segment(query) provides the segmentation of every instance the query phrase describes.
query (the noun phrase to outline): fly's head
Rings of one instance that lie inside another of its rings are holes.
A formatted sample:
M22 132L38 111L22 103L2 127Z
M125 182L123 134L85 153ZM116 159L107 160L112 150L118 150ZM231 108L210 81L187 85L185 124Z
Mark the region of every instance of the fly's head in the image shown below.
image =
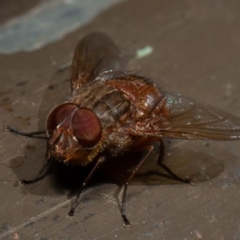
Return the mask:
M98 117L91 109L80 107L76 104L72 103L64 103L54 108L50 113L47 119L47 126L46 126L49 137L49 144L50 150L57 158L61 159L65 162L80 164L85 164L90 161L89 156L90 153L95 146L97 146L101 138L102 132L102 128L101 123Z

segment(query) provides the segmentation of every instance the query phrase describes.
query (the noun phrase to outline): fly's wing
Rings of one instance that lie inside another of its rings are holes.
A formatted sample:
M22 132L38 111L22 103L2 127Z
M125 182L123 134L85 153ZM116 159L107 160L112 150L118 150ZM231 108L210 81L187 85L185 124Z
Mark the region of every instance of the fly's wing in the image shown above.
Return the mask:
M71 72L71 76L72 92L75 88L79 88L87 82L102 78L107 78L116 74L126 71L127 61L125 57L121 53L119 49L109 37L105 34L96 32L88 35L80 41L76 48L73 59L72 63Z
M163 105L163 110L164 114L156 117L152 119L145 119L144 123L140 123L140 122L136 124L135 133L138 133L138 135L157 137L175 138L184 139L195 139L230 140L236 140L240 139L240 119L234 116L218 110L204 107L200 105L196 104L192 101L186 98L181 97L180 95L166 94L162 101Z

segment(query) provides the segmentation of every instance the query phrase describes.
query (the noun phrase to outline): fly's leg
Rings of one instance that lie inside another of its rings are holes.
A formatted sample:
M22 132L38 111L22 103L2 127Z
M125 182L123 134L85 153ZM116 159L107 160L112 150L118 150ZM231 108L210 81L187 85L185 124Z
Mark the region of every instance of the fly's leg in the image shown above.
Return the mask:
M100 157L95 165L82 184L81 188L80 189L78 194L72 204L72 206L70 210L67 215L68 217L72 217L74 216L74 212L79 203L79 199L82 192L82 191L92 177L94 173L95 173L97 169L105 160L105 158L104 157Z
M12 128L8 126L7 126L5 130L6 131L8 131L18 135L24 136L28 137L33 138L48 139L48 137L44 136L39 136L42 134L46 134L46 131L41 131L27 132L23 132L16 129Z
M50 153L48 145L47 146L47 154L46 159L40 170L35 178L28 180L22 179L24 180L19 180L19 183L22 185L27 184L31 184L36 182L42 179L46 174L43 174L43 173L47 166L49 162L50 158ZM5 130L19 135L28 137L33 138L48 139L48 137L44 136L40 136L38 135L45 134L47 133L44 131L25 132L20 131L15 129L8 126L7 126Z
M37 176L32 179L28 180L22 179L23 180L19 180L19 182L21 185L30 184L34 183L40 180L46 176L46 174L43 174L44 171L49 163L49 160L46 160L38 173Z
M131 224L129 220L127 219L126 214L126 195L128 186L131 180L134 176L136 173L141 167L149 156L152 151L155 148L152 146L145 146L148 148L148 152L147 153L144 157L135 168L132 172L128 179L127 180L122 187L120 191L119 195L122 193L121 203L120 210L123 221L123 226L127 228L130 228L131 226Z
M40 170L36 176L36 177L33 178L29 180L24 180L26 179L19 180L19 182L21 185L30 184L34 183L42 179L46 176L47 173L44 174L44 172L49 163L51 158L50 153L49 146L47 143L47 155L43 165L42 166Z
M186 178L182 178L177 175L170 170L162 161L164 156L164 143L162 139L159 139L160 143L160 151L159 156L157 161L158 165L164 169L168 174L176 180L182 182L187 183L193 185L194 185L194 181L192 179Z

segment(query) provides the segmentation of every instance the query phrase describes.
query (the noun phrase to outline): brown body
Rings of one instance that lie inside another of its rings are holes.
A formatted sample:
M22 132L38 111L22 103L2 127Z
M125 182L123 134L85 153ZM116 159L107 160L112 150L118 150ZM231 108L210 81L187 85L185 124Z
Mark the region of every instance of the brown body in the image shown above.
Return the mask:
M143 144L145 137L140 137L137 141L131 133L135 127L136 121L140 120L145 117L154 118L155 114L161 112L165 113L162 101L163 97L156 87L143 78L129 75L123 78L111 79L100 81L98 83L88 84L81 89L77 95L68 99L69 102L78 104L76 105L90 109L98 116L102 127L102 136L98 144L91 149L87 150L88 154L87 159L83 159L81 155L75 157L75 163L86 163L85 161L92 161L95 156L104 150L111 155L116 156L136 146L141 142ZM72 158L69 162L73 162Z

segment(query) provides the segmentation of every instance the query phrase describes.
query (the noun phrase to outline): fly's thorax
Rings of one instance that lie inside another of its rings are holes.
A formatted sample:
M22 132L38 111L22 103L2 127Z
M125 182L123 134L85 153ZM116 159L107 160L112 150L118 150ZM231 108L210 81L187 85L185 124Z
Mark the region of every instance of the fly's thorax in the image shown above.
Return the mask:
M107 142L106 140L107 145L105 146L105 150L110 156L115 157L126 152L130 150L133 144L133 140L131 136L129 135L124 127L118 126L120 127L116 127L107 137Z
M99 118L104 129L105 128L118 124L127 121L127 120L131 114L130 107L130 102L122 92L115 88L111 86L104 83L97 83L89 85L83 88L79 95L68 100L73 102L79 105L79 106L88 108L92 110Z

